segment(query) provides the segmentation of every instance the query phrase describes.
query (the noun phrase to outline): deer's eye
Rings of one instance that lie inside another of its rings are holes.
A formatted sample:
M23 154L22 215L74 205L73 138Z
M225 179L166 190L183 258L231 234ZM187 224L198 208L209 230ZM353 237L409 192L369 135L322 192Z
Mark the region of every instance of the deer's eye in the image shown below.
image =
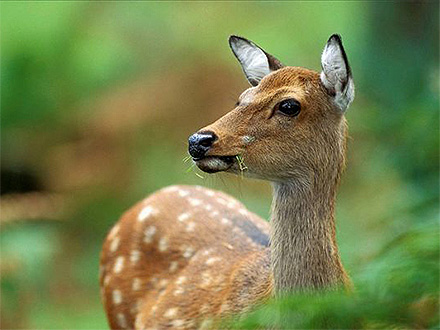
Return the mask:
M278 110L285 115L292 116L296 116L300 113L301 107L300 103L297 100L293 99L288 99L281 101L277 106Z

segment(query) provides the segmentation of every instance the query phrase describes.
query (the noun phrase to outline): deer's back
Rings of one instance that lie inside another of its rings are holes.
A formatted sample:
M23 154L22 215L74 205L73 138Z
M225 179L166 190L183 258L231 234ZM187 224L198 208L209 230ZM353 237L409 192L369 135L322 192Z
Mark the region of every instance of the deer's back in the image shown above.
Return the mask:
M273 280L270 275L269 228L268 223L246 209L243 205L233 198L220 192L199 187L173 186L161 190L142 201L126 212L110 232L105 242L101 258L101 288L106 311L112 328L163 328L168 327L190 329L200 326L204 318L240 312L270 295Z

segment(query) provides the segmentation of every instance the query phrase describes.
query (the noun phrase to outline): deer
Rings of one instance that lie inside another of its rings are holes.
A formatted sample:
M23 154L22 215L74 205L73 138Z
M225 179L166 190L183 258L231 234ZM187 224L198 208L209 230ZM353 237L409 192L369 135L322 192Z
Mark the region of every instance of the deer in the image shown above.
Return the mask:
M229 37L229 45L251 86L240 95L234 109L213 123L201 129L189 137L188 151L197 167L206 173L226 172L269 181L273 188L270 223L250 211L236 199L219 191L199 186L178 185L166 187L154 193L125 212L106 237L100 258L100 283L102 299L111 329L217 329L222 319L232 315L244 315L270 298L282 297L290 293L351 287L350 279L341 262L335 232L335 206L336 192L345 164L347 128L345 114L354 97L354 85L351 71L341 38L337 33L328 39L321 56L321 72L299 67L284 66L279 60L248 39L233 35Z

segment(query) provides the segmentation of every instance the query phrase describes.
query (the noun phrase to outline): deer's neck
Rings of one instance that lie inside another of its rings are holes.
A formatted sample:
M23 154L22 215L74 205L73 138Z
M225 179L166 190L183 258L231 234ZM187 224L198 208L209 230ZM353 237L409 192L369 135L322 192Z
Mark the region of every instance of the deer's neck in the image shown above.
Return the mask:
M328 187L317 185L311 188L290 183L274 183L274 198L272 206L271 246L272 266L276 296L291 291L298 291L335 285L345 281L346 275L341 263L336 242L335 233L334 210L336 187Z

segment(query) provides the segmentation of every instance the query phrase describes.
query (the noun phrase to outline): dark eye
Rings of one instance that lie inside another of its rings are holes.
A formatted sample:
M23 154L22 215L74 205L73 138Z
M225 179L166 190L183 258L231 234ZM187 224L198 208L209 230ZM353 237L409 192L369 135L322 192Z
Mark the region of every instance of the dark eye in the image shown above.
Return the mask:
M297 116L300 112L301 107L299 102L297 100L293 99L288 99L281 101L278 105L278 110L284 114L290 116Z

